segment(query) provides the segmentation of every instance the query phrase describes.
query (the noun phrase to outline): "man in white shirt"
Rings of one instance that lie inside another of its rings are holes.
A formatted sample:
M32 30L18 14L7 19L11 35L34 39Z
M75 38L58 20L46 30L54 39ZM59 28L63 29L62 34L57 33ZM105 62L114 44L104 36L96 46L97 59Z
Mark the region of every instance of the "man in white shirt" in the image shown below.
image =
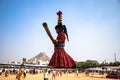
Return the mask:
M48 80L49 75L48 70L45 70L44 75L44 80Z

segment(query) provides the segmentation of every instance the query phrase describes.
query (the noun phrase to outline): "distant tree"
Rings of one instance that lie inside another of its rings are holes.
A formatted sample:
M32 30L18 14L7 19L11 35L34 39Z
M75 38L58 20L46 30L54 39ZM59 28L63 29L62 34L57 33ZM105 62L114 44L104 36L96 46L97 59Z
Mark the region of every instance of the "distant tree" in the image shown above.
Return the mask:
M101 63L100 66L120 66L120 62L118 61L114 62L106 63Z
M87 60L86 63L88 67L89 68L96 67L100 66L99 65L98 61L94 60Z
M25 57L24 59L23 57L22 62L24 64L27 62Z
M86 60L86 62L78 62L76 66L83 69L96 67L100 66L98 62L99 61L93 60Z
M120 62L116 61L117 62L111 62L110 61L109 66L119 66L120 64Z
M114 63L115 66L119 66L120 64L120 62L117 61L115 62Z
M26 60L26 58L23 58L22 61L21 68L25 68L24 64L27 63Z
M86 62L79 62L75 65L79 68L85 69L86 67Z
M103 61L100 65L101 66L108 66L110 64Z

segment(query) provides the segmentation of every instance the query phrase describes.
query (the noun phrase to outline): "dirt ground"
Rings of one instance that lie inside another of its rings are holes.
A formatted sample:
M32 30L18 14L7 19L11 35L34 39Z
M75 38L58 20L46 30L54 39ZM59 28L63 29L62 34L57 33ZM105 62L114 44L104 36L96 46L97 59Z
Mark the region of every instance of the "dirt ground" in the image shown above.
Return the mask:
M79 73L78 77L75 73L70 73L68 74L63 74L61 78L61 76L58 76L54 79L57 80L116 80L114 79L105 78L106 75L92 74L91 74L88 76L87 76L83 73ZM21 80L44 80L43 75L43 73L33 74L31 74L27 73L26 78L21 77ZM3 74L1 75L0 76L0 80L17 80L16 77L16 75L8 75L6 78L4 74ZM49 80L52 80L52 74L49 75Z

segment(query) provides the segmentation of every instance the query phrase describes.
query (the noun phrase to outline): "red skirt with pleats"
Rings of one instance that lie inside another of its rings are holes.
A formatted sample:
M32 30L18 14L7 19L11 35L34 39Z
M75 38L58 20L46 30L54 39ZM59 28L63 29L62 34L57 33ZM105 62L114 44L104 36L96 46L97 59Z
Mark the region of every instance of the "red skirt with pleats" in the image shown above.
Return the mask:
M48 65L48 66L60 68L62 67L63 68L69 68L76 67L76 63L72 58L72 57L68 55L64 49L59 48L54 50L56 51L54 52Z

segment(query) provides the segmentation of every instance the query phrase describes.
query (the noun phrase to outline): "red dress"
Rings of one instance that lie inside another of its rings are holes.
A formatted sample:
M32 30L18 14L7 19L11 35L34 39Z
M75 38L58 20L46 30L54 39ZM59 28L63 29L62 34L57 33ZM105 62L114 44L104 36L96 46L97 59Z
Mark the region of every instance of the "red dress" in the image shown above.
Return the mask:
M62 39L59 37L63 36L63 41L57 44L55 44L55 50L48 65L48 66L60 68L58 67L62 68L60 67L64 68L67 68L76 67L76 63L75 62L72 58L72 57L68 55L64 49L64 45L66 38L66 36L64 32L62 32L58 34L57 39L57 40Z

